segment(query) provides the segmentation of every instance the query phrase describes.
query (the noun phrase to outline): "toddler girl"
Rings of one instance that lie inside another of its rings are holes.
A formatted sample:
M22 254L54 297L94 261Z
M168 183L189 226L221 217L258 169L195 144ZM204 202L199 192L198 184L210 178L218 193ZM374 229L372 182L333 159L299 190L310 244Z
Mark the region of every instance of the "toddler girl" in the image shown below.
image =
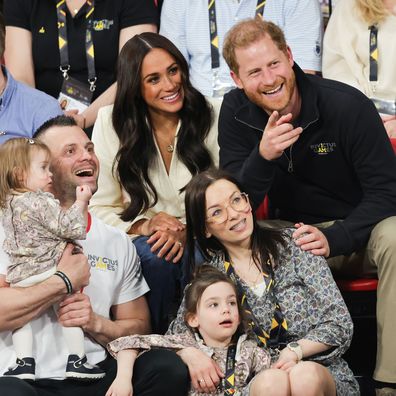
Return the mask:
M268 352L258 347L254 341L248 340L246 334L243 334L243 326L241 320L241 308L238 302L236 288L232 281L224 274L212 267L203 265L200 268L196 276L185 292L185 320L189 327L194 330L195 336L191 332L175 335L151 335L141 336L137 335L122 337L108 344L108 351L117 358L117 376L105 396L132 396L132 381L133 365L139 351L146 351L153 347L172 349L176 351L191 347L200 349L215 361L225 375L223 381L211 395L257 395L249 390L251 382L261 381L260 375L253 377L270 366L270 358ZM196 389L192 387L188 395L197 395L208 394L204 378L199 378L196 385Z
M43 281L53 275L59 276L64 282L68 292L73 294L72 285L67 275L56 269L59 260L68 242L77 239L86 239L87 207L92 194L89 186L79 186L76 190L76 202L67 210L63 210L59 203L50 192L52 181L52 175L49 169L50 151L44 144L34 139L18 138L9 140L0 147L0 206L2 210L2 219L6 237L3 245L4 251L10 256L10 264L7 270L6 280L11 286L27 287ZM84 347L84 335L82 329L77 327L62 327L69 353L66 369L66 377L77 379L94 379L101 378L106 374L97 367L87 363ZM35 380L35 360L33 356L32 333L30 322L21 328L14 331L12 337L16 352L16 365L2 375L31 380Z

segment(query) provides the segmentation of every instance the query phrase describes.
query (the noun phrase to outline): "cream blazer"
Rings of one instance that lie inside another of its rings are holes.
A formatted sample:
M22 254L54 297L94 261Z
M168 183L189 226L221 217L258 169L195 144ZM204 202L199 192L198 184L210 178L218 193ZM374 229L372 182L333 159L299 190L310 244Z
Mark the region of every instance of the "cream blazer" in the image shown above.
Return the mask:
M323 55L323 64L322 68L324 77L340 81L356 87L369 97L375 97L381 99L396 99L396 94L396 16L390 15L378 26L378 80L377 84L369 82L369 28L367 23L361 18L355 5L355 0L343 0L338 2L331 17L324 36Z
M123 188L113 170L113 163L119 147L119 140L113 128L112 121L112 115L113 105L100 108L94 127L92 137L95 147L95 151L100 163L100 172L98 182L98 190L93 196L90 203L90 209L97 217L101 218L104 222L127 232L134 223L142 219L150 219L161 211L178 218L181 222L185 223L184 193L179 192L191 179L191 173L178 157L175 151L171 161L169 176L166 170L158 146L156 160L148 171L150 179L157 190L158 202L146 212L139 215L133 221L125 222L120 219L119 215L132 199ZM219 162L219 148L217 140L218 134L218 116L222 100L207 98L214 108L214 122L206 140L206 144L216 167ZM180 126L179 122L178 131Z

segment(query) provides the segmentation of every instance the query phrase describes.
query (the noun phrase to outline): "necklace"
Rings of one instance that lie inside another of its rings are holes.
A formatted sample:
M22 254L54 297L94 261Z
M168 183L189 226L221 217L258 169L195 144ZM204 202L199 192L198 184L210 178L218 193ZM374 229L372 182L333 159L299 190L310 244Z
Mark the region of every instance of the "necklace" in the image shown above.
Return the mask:
M261 281L263 278L263 274L261 270L255 265L252 266L253 259L250 257L247 271L242 271L240 270L242 269L235 265L235 262L231 261L231 264L238 275L249 287L253 287L254 288L258 286L258 284L262 283ZM258 271L254 279L250 276L252 271L251 272L251 268L256 268Z
M166 143L166 148L167 152L172 153L173 153L175 148L174 143L175 136L173 137L171 142L169 142L164 138L158 134L155 134L155 138L156 137L160 139L165 143Z

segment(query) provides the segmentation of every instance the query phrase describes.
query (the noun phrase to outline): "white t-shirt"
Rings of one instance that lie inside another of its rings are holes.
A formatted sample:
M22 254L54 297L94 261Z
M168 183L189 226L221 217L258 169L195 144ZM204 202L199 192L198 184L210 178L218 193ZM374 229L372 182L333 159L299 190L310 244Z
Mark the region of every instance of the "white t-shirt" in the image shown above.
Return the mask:
M140 262L133 244L126 234L92 216L91 223L86 240L80 241L91 268L90 284L83 290L90 298L94 313L110 318L110 307L131 301L145 294L149 289L141 271ZM36 378L48 378L63 379L67 360L68 352L62 333L61 326L58 324L54 310L50 308L42 315L31 322L33 333L33 353L36 360ZM16 359L10 331L0 332L0 375L15 364ZM85 346L88 362L95 364L106 358L105 348L85 336ZM5 275L8 263L8 257L1 248L4 238L4 230L0 224L0 273Z

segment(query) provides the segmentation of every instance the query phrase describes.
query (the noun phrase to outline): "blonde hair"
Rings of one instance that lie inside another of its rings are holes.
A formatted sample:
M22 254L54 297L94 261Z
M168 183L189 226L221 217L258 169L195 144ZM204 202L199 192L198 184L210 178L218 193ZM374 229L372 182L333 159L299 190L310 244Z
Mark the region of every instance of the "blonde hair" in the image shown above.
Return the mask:
M236 59L235 52L236 48L244 48L268 35L278 48L278 49L287 54L287 44L282 30L275 24L268 21L264 21L261 17L257 16L256 18L245 19L232 27L228 32L225 37L223 48L223 56L229 67L234 73L238 74L239 66Z
M13 191L22 192L26 191L26 188L24 179L29 170L33 152L37 152L41 150L45 151L50 159L50 152L47 146L38 140L25 138L14 138L7 141L0 146L0 207L4 208L6 204L7 198Z
M389 14L388 10L384 6L383 0L356 0L356 6L363 20L370 26L379 23L385 19Z

